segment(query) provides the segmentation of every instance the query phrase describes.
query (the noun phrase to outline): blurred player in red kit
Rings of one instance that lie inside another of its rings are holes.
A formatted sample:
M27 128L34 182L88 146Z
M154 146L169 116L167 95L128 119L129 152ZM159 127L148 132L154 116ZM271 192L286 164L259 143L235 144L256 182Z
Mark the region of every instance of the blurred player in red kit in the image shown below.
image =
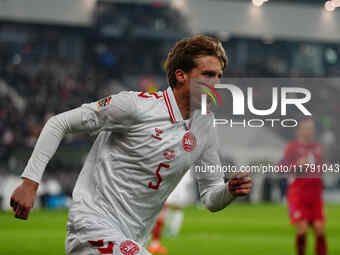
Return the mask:
M296 134L297 138L286 146L283 159L281 160L281 164L290 166L290 172L303 172L303 176L298 177L291 180L288 187L287 197L289 212L291 222L296 228L296 250L298 255L304 255L306 246L306 234L310 224L315 232L316 242L316 255L327 255L327 248L325 236L325 219L322 195L323 184L320 175L315 175L311 176L311 169L321 167L323 159L322 150L322 146L318 143L314 141L315 125L313 119L305 119L299 122Z

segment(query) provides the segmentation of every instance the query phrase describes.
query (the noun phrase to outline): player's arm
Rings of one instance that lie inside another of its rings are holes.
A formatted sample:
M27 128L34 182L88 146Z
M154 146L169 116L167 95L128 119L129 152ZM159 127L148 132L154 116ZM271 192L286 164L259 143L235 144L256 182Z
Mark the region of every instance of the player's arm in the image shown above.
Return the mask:
M39 137L29 160L22 175L23 183L12 193L10 204L14 211L16 218L27 219L30 211L35 201L38 187L43 174L48 163L55 153L64 136L69 133L77 133L82 132L97 133L103 130L127 130L132 121L134 121L134 115L136 112L136 107L132 92L122 92L120 93L93 103L83 105L77 108L57 115L50 118L46 123Z
M199 167L193 166L193 173L198 183L201 201L202 201L206 208L213 212L215 212L223 209L233 201L236 197L240 196L244 196L249 194L251 189L251 180L247 174L239 174L233 175L231 179L226 183L224 181L224 173L221 171L214 171L216 172L208 171L199 171ZM221 165L218 153L218 145L217 140L216 133L214 128L212 128L208 145L202 155L201 160L202 163L214 166L219 166Z
M202 201L206 208L213 212L215 212L224 209L228 205L236 198L240 196L245 196L249 194L251 190L252 183L250 178L247 173L234 174L226 184L224 181L224 173L219 171L215 172L199 172L199 168L195 168L194 165L193 172L195 177L198 183L201 201ZM213 165L218 165L220 161L214 161ZM218 157L217 152L214 157Z

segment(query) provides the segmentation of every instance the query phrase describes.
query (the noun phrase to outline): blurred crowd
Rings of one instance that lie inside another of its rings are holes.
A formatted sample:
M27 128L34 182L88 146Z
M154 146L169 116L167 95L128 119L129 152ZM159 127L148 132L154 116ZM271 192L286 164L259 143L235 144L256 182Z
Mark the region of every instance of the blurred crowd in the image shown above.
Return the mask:
M112 36L118 37L128 33L131 36L142 35L146 37L168 37L172 34L179 34L188 32L188 27L186 18L176 7L172 8L163 2L161 1L154 1L150 4L141 4L129 2L125 3L117 3L113 4L106 1L99 1L94 15L96 20L96 25L101 35Z
M15 91L16 97L7 92L2 94L0 110L0 117L2 140L2 145L10 147L23 146L28 146L32 147L41 130L43 123L52 115L62 112L79 105L90 98L97 98L101 91L99 84L106 84L105 75L101 75L101 72L90 66L83 66L79 64L69 62L56 58L46 58L37 63L27 65L24 63L8 65L2 73L2 78L9 87ZM17 103L19 101L24 102L24 107ZM0 157L6 159L7 152Z

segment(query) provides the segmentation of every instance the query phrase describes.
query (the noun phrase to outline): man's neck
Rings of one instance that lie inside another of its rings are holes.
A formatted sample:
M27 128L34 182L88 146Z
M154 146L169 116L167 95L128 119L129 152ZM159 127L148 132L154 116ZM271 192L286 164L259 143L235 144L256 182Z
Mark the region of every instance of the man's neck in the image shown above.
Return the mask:
M176 101L176 102L181 113L183 119L185 120L190 118L190 95L187 94L189 93L183 93L182 90L174 88L173 91Z

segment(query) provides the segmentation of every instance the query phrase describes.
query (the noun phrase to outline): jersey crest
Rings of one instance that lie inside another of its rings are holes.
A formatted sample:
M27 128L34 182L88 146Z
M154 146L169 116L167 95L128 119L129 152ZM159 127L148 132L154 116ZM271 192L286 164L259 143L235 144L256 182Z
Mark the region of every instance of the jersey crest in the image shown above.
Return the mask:
M137 244L130 240L125 240L127 241L123 241L120 245L120 251L125 255L134 255L138 253L139 252L139 248Z
M183 136L182 141L182 145L183 149L187 152L189 152L193 151L196 146L196 139L194 135L190 132L188 132Z

